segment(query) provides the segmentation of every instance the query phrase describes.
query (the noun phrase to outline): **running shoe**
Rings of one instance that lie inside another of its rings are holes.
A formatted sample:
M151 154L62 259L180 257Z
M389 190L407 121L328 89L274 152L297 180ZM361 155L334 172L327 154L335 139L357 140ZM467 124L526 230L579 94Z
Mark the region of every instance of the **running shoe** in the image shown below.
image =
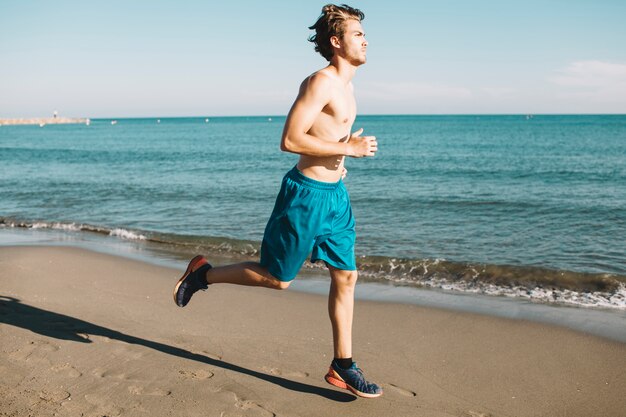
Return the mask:
M187 305L193 294L199 290L206 290L208 286L205 275L207 270L211 268L211 266L203 256L199 255L191 260L183 276L179 280L176 285L173 293L175 302L179 307L183 307Z
M330 384L343 389L347 389L358 396L368 398L373 398L381 396L383 392L382 388L375 384L367 381L366 380L361 369L359 369L354 361L349 369L344 369L338 366L333 359L328 372L325 377L325 380Z

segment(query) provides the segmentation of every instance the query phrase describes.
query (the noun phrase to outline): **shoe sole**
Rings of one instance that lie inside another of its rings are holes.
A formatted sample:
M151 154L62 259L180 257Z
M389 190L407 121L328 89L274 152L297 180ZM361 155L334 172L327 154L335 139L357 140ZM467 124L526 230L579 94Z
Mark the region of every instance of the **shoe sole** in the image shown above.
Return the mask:
M350 391L354 394L361 397L368 398L376 398L382 395L384 393L373 394L365 393L360 391L346 383L337 372L330 367L328 372L325 376L325 380L330 384L339 388L346 389Z
M185 307L178 304L177 299L177 293L180 286L189 275L196 270L201 266L208 263L205 258L201 255L197 255L190 261L186 270L182 277L178 281L174 289L173 294L174 301L176 305L180 307Z

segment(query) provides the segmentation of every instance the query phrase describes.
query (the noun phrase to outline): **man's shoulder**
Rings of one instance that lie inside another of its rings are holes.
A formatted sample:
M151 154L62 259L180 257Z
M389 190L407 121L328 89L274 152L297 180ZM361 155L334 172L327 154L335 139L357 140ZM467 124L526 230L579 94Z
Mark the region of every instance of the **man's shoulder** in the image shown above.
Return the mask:
M329 86L336 82L336 77L325 68L315 72L310 75L303 81L303 85L312 86L310 85L319 86L327 85Z
M323 69L310 75L305 79L303 81L300 87L300 93L305 95L313 94L316 96L320 96L330 98L331 91L333 90L333 85L336 84L336 80L333 76Z

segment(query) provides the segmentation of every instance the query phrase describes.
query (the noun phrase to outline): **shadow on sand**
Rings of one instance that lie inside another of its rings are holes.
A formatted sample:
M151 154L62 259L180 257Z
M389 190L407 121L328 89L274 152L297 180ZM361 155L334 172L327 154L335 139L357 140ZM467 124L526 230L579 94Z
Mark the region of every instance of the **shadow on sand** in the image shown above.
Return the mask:
M187 351L187 350L129 335L88 322L69 316L41 309L21 303L19 299L0 295L0 322L10 325L23 328L44 336L82 343L93 343L89 339L80 335L84 334L101 336L131 344L144 346L163 353L225 369L254 377L296 392L318 395L334 401L343 402L355 401L356 397L346 393L302 383L256 371L223 361Z

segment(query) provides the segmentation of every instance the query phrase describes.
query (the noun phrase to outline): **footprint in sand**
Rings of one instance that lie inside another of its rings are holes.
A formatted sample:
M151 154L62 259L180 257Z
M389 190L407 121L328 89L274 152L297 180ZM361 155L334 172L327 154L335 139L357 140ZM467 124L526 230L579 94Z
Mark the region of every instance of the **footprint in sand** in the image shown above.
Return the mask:
M261 405L253 401L248 400L236 394L230 390L226 390L222 388L217 392L217 396L222 398L227 403L233 404L233 410L238 415L253 417L253 416L264 417L276 417L276 414L268 410ZM226 415L231 415L231 410L226 411Z
M208 379L214 376L214 373L204 370L197 370L193 371L187 370L179 370L179 373L182 377L187 379L202 380Z
M58 390L52 391L42 390L39 394L39 398L47 402L59 403L64 400L68 399L72 395L68 392L63 390Z
M53 371L63 374L63 375L68 377L75 378L79 377L83 374L80 372L75 368L69 364L64 364L62 365L56 365L50 368Z
M111 378L121 380L127 380L129 379L127 375L125 373L121 373L100 368L97 368L92 371L93 375L100 378Z
M36 340L30 342L21 348L9 353L9 357L15 360L22 361L28 361L32 356L40 361L49 362L45 357L45 355L38 355L38 353L49 353L54 352L59 350L59 346L53 345L45 341L40 340Z
M66 364L60 364L52 366L50 369L58 373L62 373L67 376L70 377L79 377L83 374L70 364L68 363L64 363Z
M273 417L276 417L276 414L269 411L260 405L254 402L245 400L238 400L235 406L239 408L245 412L247 416Z
M86 394L84 397L87 403L88 403L92 406L93 410L89 410L90 412L95 410L95 414L102 416L113 417L121 416L124 410L121 408L110 404L110 399L107 395L95 394Z
M297 371L286 371L276 368L263 368L264 370L265 371L270 373L271 375L288 377L305 378L309 377L309 374L305 372Z
M231 392L235 398L235 407L244 411L246 416L274 417L276 417L275 413L269 411L259 404L253 401L248 400L241 398L235 393Z
M392 389L390 390L404 396L411 397L415 397L417 394L414 392L396 385L390 383L389 382L388 387Z

